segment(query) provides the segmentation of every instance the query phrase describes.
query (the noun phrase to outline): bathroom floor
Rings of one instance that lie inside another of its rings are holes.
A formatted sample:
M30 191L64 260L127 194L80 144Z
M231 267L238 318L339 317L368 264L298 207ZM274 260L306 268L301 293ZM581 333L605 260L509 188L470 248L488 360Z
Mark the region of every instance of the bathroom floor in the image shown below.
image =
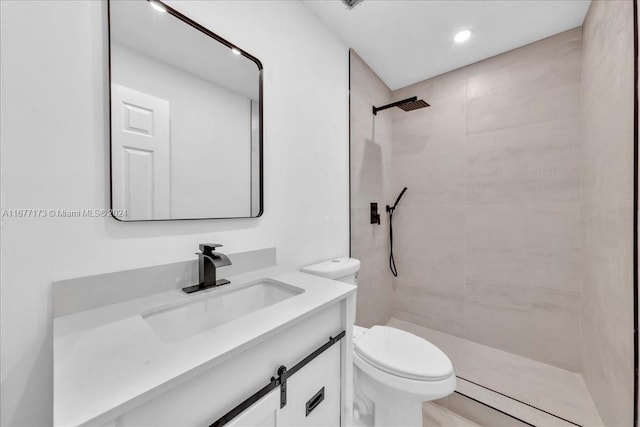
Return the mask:
M603 425L585 384L580 374L546 364L398 319L392 318L387 324L427 339L444 351L452 361L458 378L456 393L444 399L424 404L424 421L431 426L471 426L475 425L494 426L532 425L541 426L573 426L594 427Z

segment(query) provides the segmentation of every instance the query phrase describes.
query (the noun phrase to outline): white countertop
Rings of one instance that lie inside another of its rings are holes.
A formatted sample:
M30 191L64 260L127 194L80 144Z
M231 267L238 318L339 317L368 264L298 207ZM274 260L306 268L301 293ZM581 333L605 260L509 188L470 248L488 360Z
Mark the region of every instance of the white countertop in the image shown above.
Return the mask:
M232 284L188 295L177 289L54 319L54 426L98 425L109 421L142 403L234 356L248 347L269 337L355 292L354 286L278 267L272 267L230 277ZM303 289L303 293L230 322L180 341L166 342L160 339L140 314L167 304L198 298L262 278L270 278Z

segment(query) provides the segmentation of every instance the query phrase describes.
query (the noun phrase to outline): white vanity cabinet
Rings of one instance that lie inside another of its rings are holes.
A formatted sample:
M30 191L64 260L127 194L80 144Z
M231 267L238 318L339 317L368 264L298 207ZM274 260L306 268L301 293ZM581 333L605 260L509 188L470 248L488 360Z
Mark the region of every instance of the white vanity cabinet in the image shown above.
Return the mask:
M341 378L340 359L340 346L336 344L328 349L321 355L288 380L288 399L287 406L282 410L286 410L286 425L293 426L340 426L340 409L341 393L340 382ZM307 415L308 406L310 410Z
M272 391L266 396L246 410L226 426L231 427L247 427L251 426L266 427L272 427L288 425L287 420L285 420L286 413L280 409L280 391L277 389Z
M301 426L340 426L340 401L341 397L340 380L340 353L339 346L335 345L327 350L308 365L297 373L287 381L287 403L284 408L280 409L280 388L276 388L237 417L231 422L226 425L229 427L252 427L257 426L266 427Z
M341 300L303 321L281 330L274 335L199 373L195 372L187 379L112 420L101 424L109 427L148 426L194 427L208 426L269 383L272 376L277 376L277 369L283 364L288 370L345 329L345 300ZM343 338L328 348L287 379L287 404L280 409L280 385L228 423L227 426L340 426L342 403L341 388L347 340ZM313 409L307 414L307 402Z
M356 288L351 285L306 274L272 264L276 251L266 249L232 256L235 265L245 264L243 272L225 277L232 283L214 289L188 295L176 288L171 278L165 285L169 290L154 293L146 283L155 283L156 279L182 277L185 270L193 271L194 263L182 263L61 281L54 284L54 373L53 426L58 427L88 426L105 427L208 427L233 410L235 415L224 426L252 425L344 427L351 424L352 392L352 330ZM137 297L118 301L122 287L123 282L134 289ZM280 407L281 381L286 378L286 405ZM287 374L281 375L277 372L283 365ZM253 404L242 404L250 397Z

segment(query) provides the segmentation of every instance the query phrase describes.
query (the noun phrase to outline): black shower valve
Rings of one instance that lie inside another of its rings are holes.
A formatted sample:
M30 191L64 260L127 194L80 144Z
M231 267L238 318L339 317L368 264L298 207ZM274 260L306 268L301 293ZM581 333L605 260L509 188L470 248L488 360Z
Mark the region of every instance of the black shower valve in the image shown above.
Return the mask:
M370 224L375 224L380 225L381 221L380 214L378 211L378 204L374 202L370 203Z

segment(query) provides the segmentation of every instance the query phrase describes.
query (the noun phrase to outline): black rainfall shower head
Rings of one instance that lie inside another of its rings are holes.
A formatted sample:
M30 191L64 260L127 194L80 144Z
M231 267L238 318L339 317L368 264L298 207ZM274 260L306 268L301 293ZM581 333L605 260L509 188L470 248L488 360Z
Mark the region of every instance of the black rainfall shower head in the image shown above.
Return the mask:
M419 109L431 106L422 99L418 100L416 96L413 97L409 98L379 107L373 107L373 114L377 116L377 112L390 108L395 107L401 108L405 112Z
M398 105L398 107L405 111L410 111L430 106L428 103L421 99L415 101L404 103L400 105Z

